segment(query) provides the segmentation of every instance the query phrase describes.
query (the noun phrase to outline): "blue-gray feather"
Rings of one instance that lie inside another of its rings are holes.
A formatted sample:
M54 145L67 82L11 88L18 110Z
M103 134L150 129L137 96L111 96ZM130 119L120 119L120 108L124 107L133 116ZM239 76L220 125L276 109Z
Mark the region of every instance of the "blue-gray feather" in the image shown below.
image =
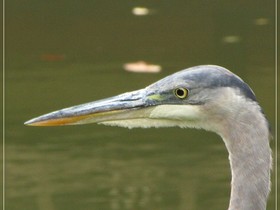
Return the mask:
M162 86L158 87L161 91L165 85L170 87L170 84L173 84L173 88L179 87L183 85L191 91L196 89L200 89L204 90L208 88L211 89L219 87L230 87L238 89L241 94L245 97L253 101L256 101L256 97L254 93L248 85L240 78L228 70L222 67L213 65L203 65L201 66L197 66L180 71L163 79L153 85Z

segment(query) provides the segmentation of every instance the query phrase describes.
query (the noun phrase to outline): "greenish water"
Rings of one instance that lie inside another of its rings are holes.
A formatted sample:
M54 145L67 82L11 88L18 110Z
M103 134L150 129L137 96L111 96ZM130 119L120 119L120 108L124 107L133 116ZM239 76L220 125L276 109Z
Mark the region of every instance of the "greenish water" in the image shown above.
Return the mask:
M94 125L43 128L23 126L23 121L54 110L90 101L141 88L169 74L191 66L210 63L225 66L240 76L251 86L274 129L274 6L272 2L255 1L250 3L241 1L210 2L186 1L86 1L26 1L13 0L6 2L6 168L5 194L7 210L75 210L95 209L100 210L167 210L227 209L230 191L230 173L226 149L220 137L214 134L199 130L173 128L157 129L127 129ZM122 67L124 63L141 60L162 65L163 71L158 74L138 74L125 72ZM131 13L132 9L137 6L146 7L152 11L149 16L136 16ZM268 209L275 209L274 174L273 173L272 180L272 190L268 204ZM274 149L274 140L270 144Z

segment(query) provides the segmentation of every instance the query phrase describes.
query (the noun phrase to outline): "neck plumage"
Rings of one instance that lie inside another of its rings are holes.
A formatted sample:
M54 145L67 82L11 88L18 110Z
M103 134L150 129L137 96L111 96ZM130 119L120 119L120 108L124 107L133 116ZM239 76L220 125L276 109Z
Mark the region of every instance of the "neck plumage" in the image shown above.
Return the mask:
M229 210L265 210L268 196L270 189L270 171L272 159L271 156L271 152L269 144L269 129L265 118L258 105L254 102L253 110L251 105L249 109L240 109L239 114L232 116L230 120L227 120L227 126L220 134L224 141L228 150L232 176L231 189L231 195L230 199Z

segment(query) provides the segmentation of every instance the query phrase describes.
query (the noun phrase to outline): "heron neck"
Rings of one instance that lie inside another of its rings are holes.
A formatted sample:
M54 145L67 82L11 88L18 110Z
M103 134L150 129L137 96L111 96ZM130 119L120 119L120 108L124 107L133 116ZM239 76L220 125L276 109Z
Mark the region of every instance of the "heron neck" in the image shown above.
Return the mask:
M269 144L269 131L266 120L257 106L258 109L257 116L255 110L244 110L248 113L239 114L231 119L227 124L227 129L223 131L221 135L224 140L229 153L229 157L232 177L231 188L231 195L230 199L229 210L262 210L266 209L267 200L270 189L271 152Z

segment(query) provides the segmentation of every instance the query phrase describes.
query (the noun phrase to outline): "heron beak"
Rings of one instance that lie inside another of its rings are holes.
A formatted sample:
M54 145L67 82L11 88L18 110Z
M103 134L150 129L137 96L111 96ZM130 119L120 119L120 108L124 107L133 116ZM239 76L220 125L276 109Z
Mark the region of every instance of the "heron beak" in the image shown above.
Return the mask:
M146 92L144 88L140 90L126 93L113 97L80 105L75 106L67 108L46 114L30 120L24 123L25 125L36 126L49 126L72 125L78 124L97 123L129 119L136 119L148 117L151 110L149 108L151 105L146 98Z

